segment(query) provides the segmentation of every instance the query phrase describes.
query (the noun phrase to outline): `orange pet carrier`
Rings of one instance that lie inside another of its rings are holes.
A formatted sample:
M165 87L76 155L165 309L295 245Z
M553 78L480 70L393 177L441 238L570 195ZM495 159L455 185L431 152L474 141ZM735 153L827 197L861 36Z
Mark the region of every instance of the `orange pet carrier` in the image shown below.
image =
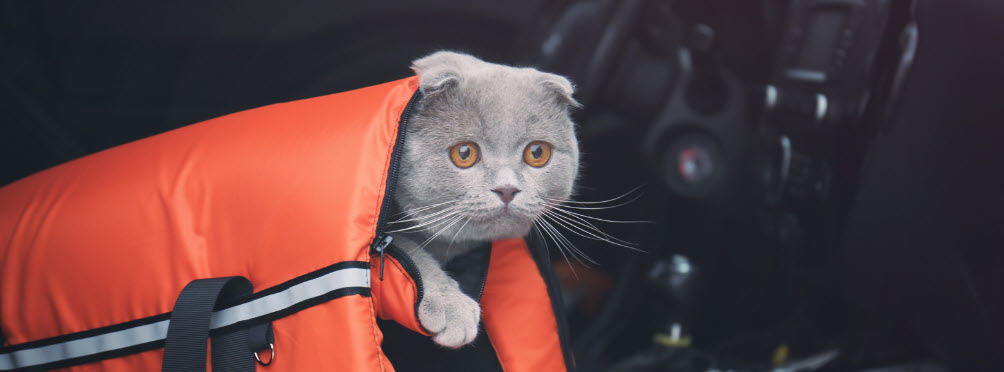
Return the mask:
M49 369L138 371L196 369L282 371L386 371L416 369L414 356L402 357L401 364L383 349L384 335L378 317L423 334L415 312L422 293L421 279L409 260L384 234L411 106L421 97L415 77L353 91L263 107L217 118L109 149L38 173L0 189L0 371ZM464 353L479 353L475 363L506 372L572 370L572 361L565 326L558 310L559 295L544 252L538 246L519 239L496 242L483 251L482 289L470 295L481 300L483 333L474 346L453 350L434 348L441 363L465 359Z

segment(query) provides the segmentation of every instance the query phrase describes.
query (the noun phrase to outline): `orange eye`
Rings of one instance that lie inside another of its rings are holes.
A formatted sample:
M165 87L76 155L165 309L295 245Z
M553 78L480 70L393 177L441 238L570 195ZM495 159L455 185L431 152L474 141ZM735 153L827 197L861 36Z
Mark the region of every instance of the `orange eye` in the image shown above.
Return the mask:
M551 145L542 141L533 141L524 149L524 161L529 165L536 167L541 167L548 163L551 153Z
M463 142L453 146L450 150L450 158L455 165L461 168L468 168L474 165L478 161L479 155L479 151L477 145L472 142Z

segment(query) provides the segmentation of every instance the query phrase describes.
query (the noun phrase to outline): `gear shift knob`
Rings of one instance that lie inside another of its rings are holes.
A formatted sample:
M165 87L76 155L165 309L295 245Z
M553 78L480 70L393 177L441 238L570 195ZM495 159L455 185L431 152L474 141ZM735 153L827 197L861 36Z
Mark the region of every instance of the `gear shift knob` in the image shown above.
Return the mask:
M657 335L656 341L667 346L685 346L689 345L688 324L696 306L696 296L699 286L699 279L700 271L686 256L675 254L669 258L657 261L649 272L649 280L658 288L662 289L668 302L666 317L667 323L667 328L663 334Z
M697 278L699 274L698 269L686 256L676 254L667 259L659 260L653 266L649 273L649 279L658 287L664 290L665 292L672 301L682 303L690 303L696 291L696 286Z

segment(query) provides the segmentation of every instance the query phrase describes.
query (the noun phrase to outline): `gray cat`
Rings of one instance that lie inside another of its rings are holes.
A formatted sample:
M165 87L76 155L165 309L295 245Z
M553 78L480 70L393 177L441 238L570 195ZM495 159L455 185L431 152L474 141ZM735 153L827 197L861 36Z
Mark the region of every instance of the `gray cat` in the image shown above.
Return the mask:
M477 335L480 318L480 305L459 290L458 284L443 271L442 264L487 241L525 236L552 201L569 199L578 172L579 153L569 109L579 105L571 96L574 88L566 78L528 68L517 68L484 62L472 56L450 52L438 52L413 62L413 69L419 77L422 96L410 119L395 199L405 216L395 222L394 242L408 254L416 264L425 284L425 294L418 308L419 321L439 345L454 348L470 343Z

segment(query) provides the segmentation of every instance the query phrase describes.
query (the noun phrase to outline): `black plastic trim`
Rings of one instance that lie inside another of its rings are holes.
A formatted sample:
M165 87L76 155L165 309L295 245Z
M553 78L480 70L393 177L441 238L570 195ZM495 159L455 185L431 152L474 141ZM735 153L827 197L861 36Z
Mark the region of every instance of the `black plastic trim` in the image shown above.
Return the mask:
M538 268L539 273L545 282L557 325L560 342L567 372L575 372L575 367L573 354L573 347L570 338L570 333L564 308L563 300L560 290L560 286L551 266L549 256L546 249L542 248L541 242L537 239L535 234L529 234L528 237L524 238Z
M489 241L487 249L490 251L487 254L488 256L485 267L483 271L481 280L480 285L478 291L474 300L480 303L480 300L483 294L487 280L489 270L491 262L491 253L492 245ZM485 249L483 248L477 248L480 249Z

